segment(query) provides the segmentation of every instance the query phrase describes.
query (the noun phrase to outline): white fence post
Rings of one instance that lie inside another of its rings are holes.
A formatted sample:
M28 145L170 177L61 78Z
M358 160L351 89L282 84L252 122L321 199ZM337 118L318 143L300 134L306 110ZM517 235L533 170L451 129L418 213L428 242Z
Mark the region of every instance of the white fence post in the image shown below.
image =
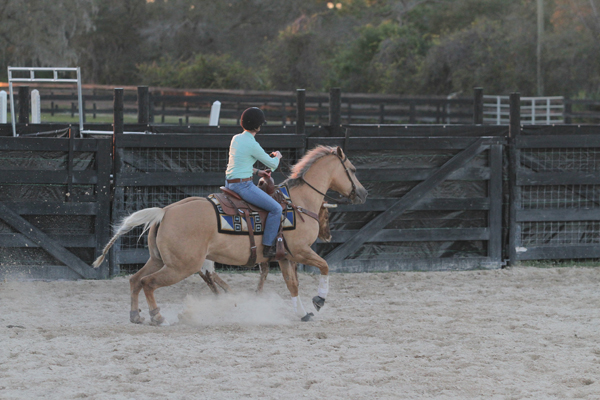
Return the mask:
M32 123L38 124L41 123L41 104L39 91L35 88L31 93L31 107L32 119Z
M498 96L496 98L497 101L496 106L497 124L497 125L501 125L501 114L502 110L501 105L501 98L502 97Z
M7 123L7 106L8 108L7 101L7 92L3 90L1 91L0 92L0 123Z
M210 116L209 121L209 126L218 126L219 122L220 112L221 106L221 102L217 100L212 104Z

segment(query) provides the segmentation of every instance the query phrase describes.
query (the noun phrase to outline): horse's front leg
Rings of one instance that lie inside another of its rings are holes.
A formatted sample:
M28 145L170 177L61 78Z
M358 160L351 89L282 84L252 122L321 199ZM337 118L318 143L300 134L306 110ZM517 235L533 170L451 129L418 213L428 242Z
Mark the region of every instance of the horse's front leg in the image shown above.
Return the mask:
M311 265L319 268L321 274L320 277L317 296L313 297L312 301L315 308L318 312L323 307L329 290L329 268L327 262L316 253L309 247L299 252L294 259L296 261L307 265Z
M299 283L296 269L298 264L285 259L278 261L280 266L281 271L289 291L290 291L293 308L295 313L300 316L302 321L309 321L314 314L310 313L307 313L298 294Z

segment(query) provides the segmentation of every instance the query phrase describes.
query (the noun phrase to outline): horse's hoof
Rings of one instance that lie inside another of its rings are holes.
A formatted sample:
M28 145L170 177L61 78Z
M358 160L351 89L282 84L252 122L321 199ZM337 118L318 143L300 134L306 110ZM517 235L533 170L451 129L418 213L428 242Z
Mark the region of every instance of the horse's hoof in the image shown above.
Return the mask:
M312 317L315 315L312 313L308 313L303 317L302 316L301 321L306 322L311 320L311 316Z
M150 325L155 326L167 326L171 325L166 321L166 319L160 315L151 318Z
M143 323L145 319L144 318L140 316L139 311L130 311L130 322L131 322L135 324L141 324Z
M150 324L154 326L165 326L170 325L166 322L165 318L160 315L160 308L158 307L155 309L150 311L151 319Z
M316 310L316 311L320 311L320 309L324 306L325 300L325 299L319 296L316 296L312 298L312 300L313 304Z

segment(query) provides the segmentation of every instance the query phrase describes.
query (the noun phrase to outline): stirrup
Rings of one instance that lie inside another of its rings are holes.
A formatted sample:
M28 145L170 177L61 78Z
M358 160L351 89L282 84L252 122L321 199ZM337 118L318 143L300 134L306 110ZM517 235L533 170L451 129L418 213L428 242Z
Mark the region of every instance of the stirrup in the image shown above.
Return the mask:
M276 245L272 245L270 246L263 246L263 257L268 258L272 258L276 256Z

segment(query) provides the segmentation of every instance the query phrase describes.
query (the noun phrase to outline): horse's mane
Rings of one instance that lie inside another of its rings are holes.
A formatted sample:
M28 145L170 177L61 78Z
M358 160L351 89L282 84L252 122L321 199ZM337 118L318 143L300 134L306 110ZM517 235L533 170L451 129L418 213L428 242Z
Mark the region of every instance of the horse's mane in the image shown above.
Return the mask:
M290 187L298 186L304 183L302 179L303 176L314 163L323 157L332 154L334 154L335 148L328 146L324 146L320 145L310 150L292 167L290 177L283 183L288 185Z

